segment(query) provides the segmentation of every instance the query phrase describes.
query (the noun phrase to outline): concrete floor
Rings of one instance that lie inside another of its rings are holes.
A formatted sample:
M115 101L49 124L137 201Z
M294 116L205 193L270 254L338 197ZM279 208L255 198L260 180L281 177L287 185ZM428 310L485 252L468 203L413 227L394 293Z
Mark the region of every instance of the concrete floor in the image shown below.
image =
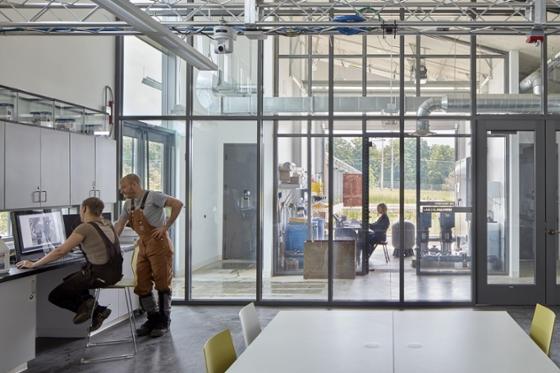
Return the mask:
M210 336L226 328L231 330L238 355L243 352L244 346L238 314L240 307L226 306L175 306L173 312L172 333L160 339L143 338L139 340L137 356L133 359L87 365L79 365L85 343L83 339L78 340L43 338L37 340L37 358L30 363L28 372L55 372L59 373L70 372L161 372L170 373L177 372L200 373L205 372L205 367L202 346ZM533 313L533 307L506 308L511 315L527 332ZM128 324L121 324L100 334L98 338L126 337L128 330ZM552 345L551 359L560 367L560 330L555 328ZM258 307L259 320L264 328L280 308ZM112 347L110 352L121 351L125 351L124 347ZM556 308L555 312L560 312L560 308Z

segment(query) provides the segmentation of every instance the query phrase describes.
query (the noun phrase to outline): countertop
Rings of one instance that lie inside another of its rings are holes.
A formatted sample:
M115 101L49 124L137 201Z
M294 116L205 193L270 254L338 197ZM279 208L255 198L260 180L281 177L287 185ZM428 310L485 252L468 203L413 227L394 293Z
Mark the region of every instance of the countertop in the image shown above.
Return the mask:
M9 273L0 275L0 283L6 282L33 275L53 270L75 264L85 263L84 255L78 254L69 254L64 257L56 261L40 267L32 269L19 269L14 266L11 267ZM126 241L128 242L121 242L121 250L124 252L129 252L134 250L135 242Z

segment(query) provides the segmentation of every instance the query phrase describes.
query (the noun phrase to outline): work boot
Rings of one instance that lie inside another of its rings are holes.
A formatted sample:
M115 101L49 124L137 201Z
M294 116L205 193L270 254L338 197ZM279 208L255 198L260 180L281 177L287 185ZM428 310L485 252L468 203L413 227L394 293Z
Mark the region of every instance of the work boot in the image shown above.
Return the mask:
M146 336L151 334L155 325L159 315L156 313L148 313L147 318L147 319L140 327L136 329L136 335L139 337Z
M78 309L78 310L73 319L73 324L78 324L82 323L86 321L91 317L93 308L94 308L96 302L93 298L89 298L84 301L81 304Z
M159 310L156 321L150 334L151 337L155 338L160 337L164 335L169 331L170 319L171 297L171 291L158 291L159 304L158 305Z
M145 323L140 326L136 331L137 336L145 336L150 334L153 328L158 317L158 310L152 293L150 292L148 295L139 297L140 306L147 314L147 319Z
M105 320L110 316L111 312L112 311L108 308L103 306L97 306L95 310L92 318L92 322L91 326L89 330L91 332L98 330L102 325Z

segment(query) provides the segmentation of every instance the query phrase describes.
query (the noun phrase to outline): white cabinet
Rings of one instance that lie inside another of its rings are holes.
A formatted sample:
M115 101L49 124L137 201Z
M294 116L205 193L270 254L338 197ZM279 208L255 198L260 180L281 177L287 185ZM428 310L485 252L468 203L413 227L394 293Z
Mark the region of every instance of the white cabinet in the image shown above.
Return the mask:
M70 133L70 157L71 201L70 205L80 205L83 200L93 195L93 191L95 188L95 138L92 136Z
M41 154L40 158L41 164L41 207L56 206L67 206L70 202L70 164L69 160L70 152L69 133L42 128L41 131Z
M0 299L2 299L2 309L0 321L0 357L0 372L9 372L35 358L36 320L36 280L35 276L30 276L19 279L6 282L0 284Z
M0 122L0 186L6 186L0 190L0 209L14 209L48 207L58 207L72 205L80 205L84 199L93 196L99 197L106 203L115 203L117 199L116 158L116 141L111 139L19 124Z
M70 200L69 186L70 182L69 167L69 134L65 132L10 123L6 123L5 136L5 175L9 175L5 179L5 209L63 206L68 205Z
M39 129L34 127L10 123L6 123L5 134L5 175L9 175L5 179L5 208L10 209L40 207L41 195L40 173L41 171L41 133Z
M4 153L5 144L4 140L5 134L5 124L2 122L0 122L0 210L4 209L4 182L5 178L4 171L4 159L5 151Z
M96 196L103 200L106 203L115 203L117 200L117 187L116 166L117 162L116 147L116 141L103 137L95 137L95 186Z

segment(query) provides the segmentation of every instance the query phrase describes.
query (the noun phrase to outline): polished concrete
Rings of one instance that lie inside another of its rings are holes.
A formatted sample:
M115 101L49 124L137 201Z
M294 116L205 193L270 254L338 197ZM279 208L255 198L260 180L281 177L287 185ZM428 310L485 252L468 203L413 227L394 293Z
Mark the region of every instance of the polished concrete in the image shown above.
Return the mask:
M114 372L163 372L168 373L177 372L200 373L205 371L204 359L202 349L204 342L212 335L226 328L231 330L238 355L243 352L244 347L238 315L240 307L226 306L175 306L173 312L172 333L159 339L140 338L138 355L133 359L85 365L79 365L85 343L83 339L78 340L58 339L38 339L37 358L29 364L29 372ZM533 308L524 307L518 308L511 307L507 309L511 316L527 331L533 314ZM126 324L122 324L100 334L97 338L125 337L129 331ZM280 308L258 307L259 318L263 327L273 318ZM552 345L551 357L556 364L560 366L560 330L555 329ZM126 347L111 347L110 352L121 351L126 352ZM100 349L99 353L108 352ZM490 308L495 310L500 308ZM556 312L560 311L557 307Z

